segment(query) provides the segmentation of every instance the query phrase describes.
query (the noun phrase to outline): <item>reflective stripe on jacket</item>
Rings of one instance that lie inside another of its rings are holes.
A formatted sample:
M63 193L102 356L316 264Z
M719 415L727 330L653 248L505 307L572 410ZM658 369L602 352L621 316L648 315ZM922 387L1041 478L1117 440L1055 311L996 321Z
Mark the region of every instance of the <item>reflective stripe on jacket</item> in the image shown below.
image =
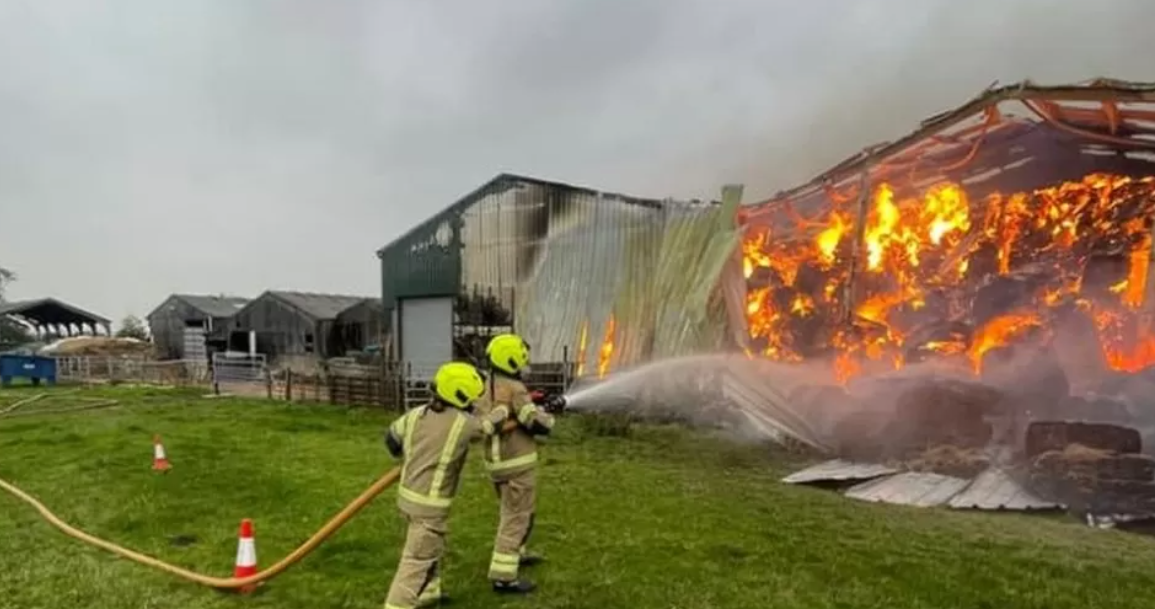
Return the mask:
M554 417L533 404L527 388L520 380L494 373L489 382L485 396L477 401L477 409L487 417L513 417L521 424L509 434L493 435L486 440L484 454L486 465L494 479L504 479L535 467L537 460L537 441L534 436L548 434L554 425Z
M426 404L411 410L394 421L390 427L389 434L402 448L402 469L398 486L398 505L403 512L416 516L432 516L446 514L458 489L461 472L470 444L496 432L501 420L494 422L493 418L479 419L450 406L439 411Z

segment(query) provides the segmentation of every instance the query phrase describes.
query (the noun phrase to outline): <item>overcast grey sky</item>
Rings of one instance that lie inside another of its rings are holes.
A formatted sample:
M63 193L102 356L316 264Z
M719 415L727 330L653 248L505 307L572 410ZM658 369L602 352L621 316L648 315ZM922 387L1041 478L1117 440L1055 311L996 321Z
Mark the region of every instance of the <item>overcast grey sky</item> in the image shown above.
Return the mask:
M751 199L793 185L875 141L902 136L928 115L955 106L995 80L1076 81L1099 75L1155 81L1155 0L812 0L808 2L763 0L416 0L404 2L357 0L0 0L0 264L19 273L9 298L58 297L116 319L130 313L144 315L170 292L256 294L267 287L374 295L380 290L374 250L502 170L647 196L714 197L723 182L744 182Z

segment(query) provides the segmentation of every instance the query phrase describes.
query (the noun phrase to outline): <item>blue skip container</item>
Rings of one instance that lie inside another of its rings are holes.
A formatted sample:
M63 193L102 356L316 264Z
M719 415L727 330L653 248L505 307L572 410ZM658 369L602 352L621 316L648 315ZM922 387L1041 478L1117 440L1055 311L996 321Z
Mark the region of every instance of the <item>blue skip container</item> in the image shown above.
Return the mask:
M56 359L50 357L6 354L0 356L0 386L10 386L13 380L22 378L31 380L33 385L40 385L42 381L49 385L55 385L57 377Z

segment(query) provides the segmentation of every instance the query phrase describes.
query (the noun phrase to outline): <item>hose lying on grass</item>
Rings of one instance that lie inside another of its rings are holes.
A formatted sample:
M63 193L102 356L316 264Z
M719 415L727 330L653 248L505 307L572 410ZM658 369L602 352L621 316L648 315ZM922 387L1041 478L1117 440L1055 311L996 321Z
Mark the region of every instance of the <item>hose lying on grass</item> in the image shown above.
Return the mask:
M331 519L319 530L292 552L270 567L256 574L242 578L223 578L204 575L125 548L82 531L70 525L51 512L44 504L6 480L0 478L0 488L33 507L46 521L67 535L143 565L152 567L201 585L224 590L232 590L251 587L275 577L311 553L323 542L351 519L381 493L397 482L400 476L399 466L386 473ZM517 421L510 420L502 427L502 433L507 433L517 427Z
M47 394L37 394L18 401L8 406L2 410L0 410L0 416L5 416L23 406L37 401L47 396Z
M0 488L32 506L44 519L67 535L143 565L155 568L195 583L218 589L237 589L249 587L270 579L281 573L316 549L321 544L382 492L394 484L399 478L401 468L394 468L380 478L300 546L269 568L246 578L223 578L204 575L125 548L87 533L67 524L36 499L4 479L0 479Z
M0 418L54 414L58 414L106 408L119 405L121 401L114 399L96 399L88 398L89 402L79 406L59 408L28 410L16 412L22 407L38 401L48 396L48 394L37 394L18 401L0 410ZM56 395L66 395L73 392L65 392Z

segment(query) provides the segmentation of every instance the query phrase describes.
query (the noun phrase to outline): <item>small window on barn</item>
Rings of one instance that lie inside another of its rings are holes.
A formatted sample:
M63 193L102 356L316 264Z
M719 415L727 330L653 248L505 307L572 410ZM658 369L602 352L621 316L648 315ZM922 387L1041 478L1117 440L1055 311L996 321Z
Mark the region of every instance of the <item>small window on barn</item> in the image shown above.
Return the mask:
M313 352L314 348L314 338L312 333L304 333L304 347L306 352Z

